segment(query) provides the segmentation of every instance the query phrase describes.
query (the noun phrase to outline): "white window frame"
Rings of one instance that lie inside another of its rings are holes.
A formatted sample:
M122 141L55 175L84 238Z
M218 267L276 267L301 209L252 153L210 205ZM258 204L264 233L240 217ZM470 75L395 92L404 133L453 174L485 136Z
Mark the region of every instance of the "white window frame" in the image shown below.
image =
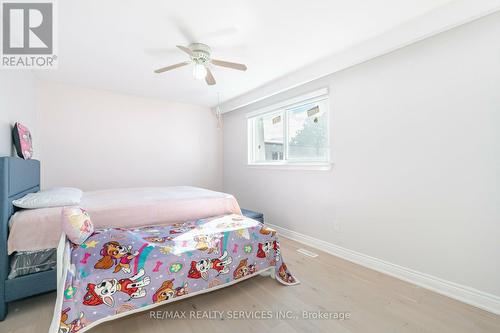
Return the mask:
M250 112L246 114L247 120L247 165L250 167L262 168L281 169L314 170L330 170L332 166L331 160L330 137L330 115L329 92L327 87L319 90L306 94L263 108ZM292 109L304 104L318 102L324 100L326 105L327 137L327 159L320 161L293 161L288 160L288 110ZM283 160L275 161L255 161L256 150L255 139L255 120L260 117L272 115L273 114L281 114L283 119L284 135Z

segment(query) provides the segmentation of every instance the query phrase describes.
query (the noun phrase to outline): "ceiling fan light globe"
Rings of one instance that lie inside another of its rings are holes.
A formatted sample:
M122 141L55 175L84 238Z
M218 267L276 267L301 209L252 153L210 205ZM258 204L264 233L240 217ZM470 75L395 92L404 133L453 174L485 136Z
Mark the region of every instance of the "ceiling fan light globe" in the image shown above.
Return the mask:
M193 75L195 79L200 80L204 80L207 74L207 70L205 66L202 64L195 64L193 70Z

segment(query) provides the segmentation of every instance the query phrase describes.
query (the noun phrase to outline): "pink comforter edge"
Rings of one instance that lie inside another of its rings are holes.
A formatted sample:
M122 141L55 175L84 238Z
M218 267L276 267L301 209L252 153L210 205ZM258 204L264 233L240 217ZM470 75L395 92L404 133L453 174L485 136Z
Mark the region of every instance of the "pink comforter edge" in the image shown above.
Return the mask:
M188 186L142 188L120 189L86 192L80 204L90 214L93 224L97 229L107 227L118 227L129 228L142 226L175 223L232 213L241 214L241 210L235 197L229 194ZM8 241L8 254L18 251L33 251L51 248L56 248L61 234L60 219L61 207L55 207L20 211L13 215L10 222L10 229Z

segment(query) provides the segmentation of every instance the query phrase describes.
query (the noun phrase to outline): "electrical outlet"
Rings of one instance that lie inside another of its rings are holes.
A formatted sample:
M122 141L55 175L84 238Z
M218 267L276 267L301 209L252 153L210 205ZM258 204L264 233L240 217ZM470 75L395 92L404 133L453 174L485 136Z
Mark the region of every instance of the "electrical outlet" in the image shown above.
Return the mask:
M339 232L340 232L340 223L336 221L336 222L333 223L333 227L334 231Z

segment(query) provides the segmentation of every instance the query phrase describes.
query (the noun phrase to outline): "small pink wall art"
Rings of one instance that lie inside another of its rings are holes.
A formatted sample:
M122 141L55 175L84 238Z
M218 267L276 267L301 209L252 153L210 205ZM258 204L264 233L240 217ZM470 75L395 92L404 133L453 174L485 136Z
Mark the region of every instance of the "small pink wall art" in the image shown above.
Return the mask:
M32 139L31 134L27 127L16 121L13 131L13 140L18 156L24 159L31 159L33 155L33 150Z

